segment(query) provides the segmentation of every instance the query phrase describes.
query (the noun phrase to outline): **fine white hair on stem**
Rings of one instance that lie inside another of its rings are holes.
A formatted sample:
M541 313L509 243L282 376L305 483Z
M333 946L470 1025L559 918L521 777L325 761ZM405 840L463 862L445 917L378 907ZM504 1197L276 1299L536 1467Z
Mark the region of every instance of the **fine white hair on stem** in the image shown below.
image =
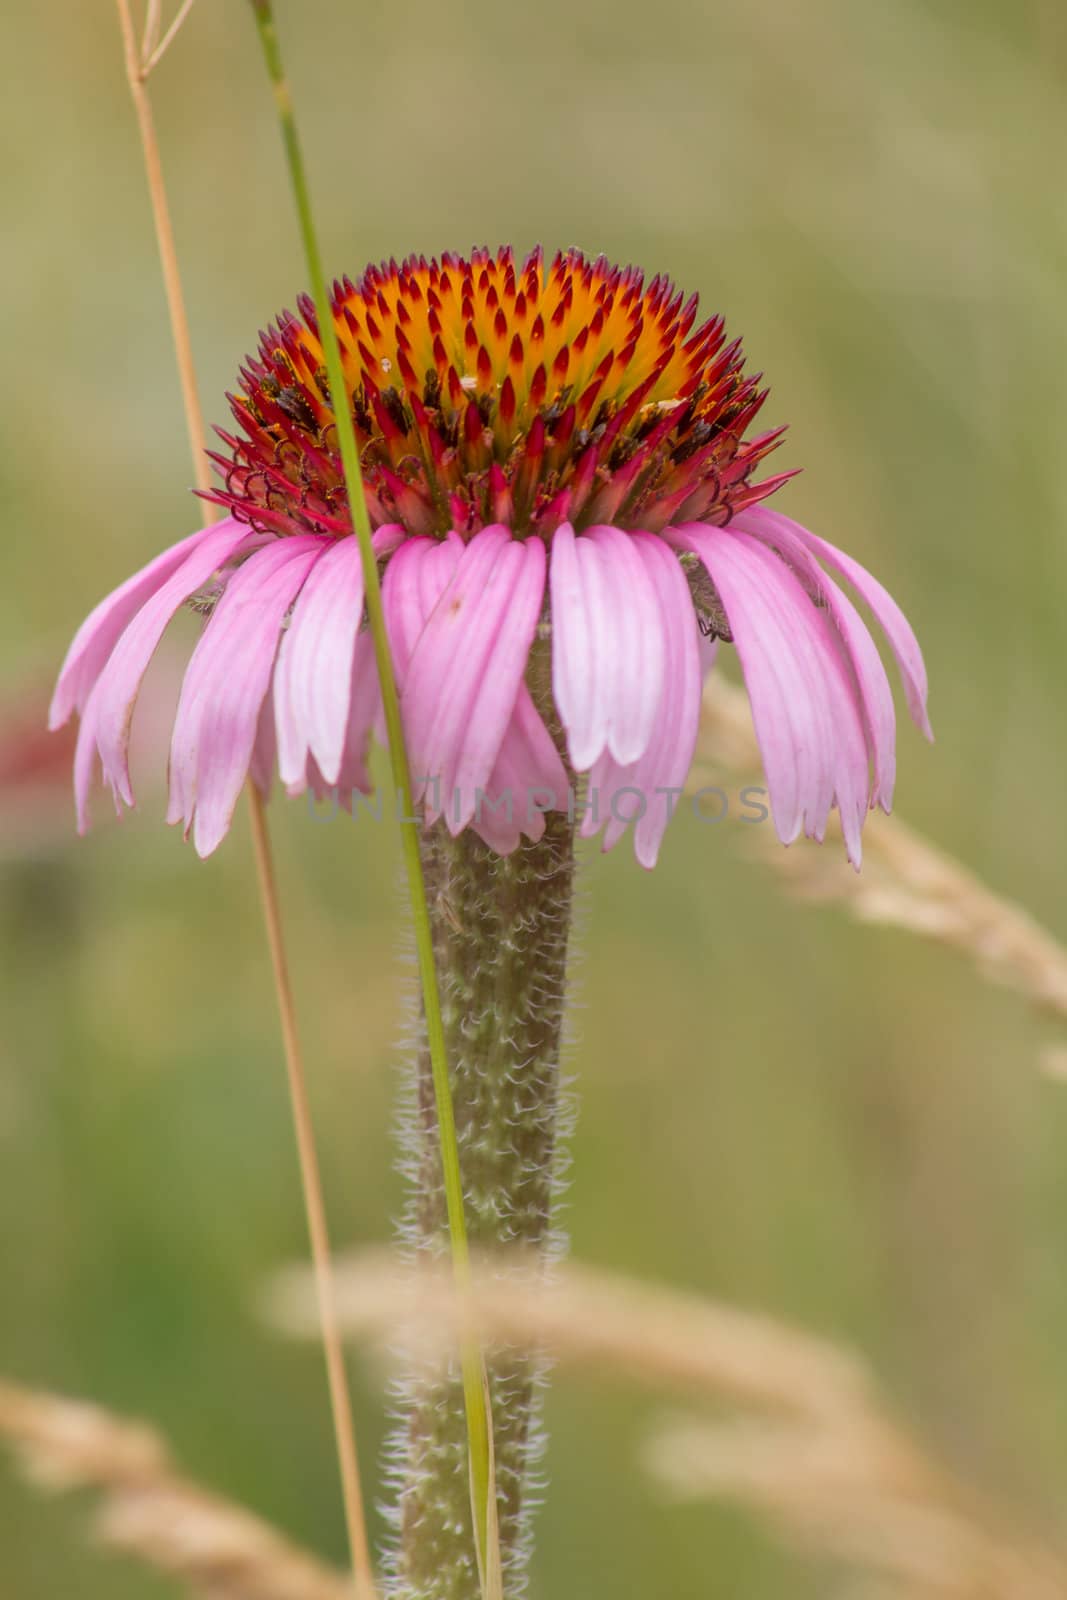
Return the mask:
M851 871L838 849L799 846L783 850L770 828L746 828L753 848L794 893L813 901L839 904L860 923L893 925L964 953L985 979L1017 992L1041 1010L1067 1022L1067 950L1022 907L989 889L980 878L896 817L873 816L865 832L863 871ZM748 779L760 771L760 759L745 695L716 674L705 688L696 756L686 787L691 795L721 775ZM1055 1076L1061 1059L1054 1049L1042 1057L1042 1065Z
M0 1432L33 1484L53 1492L89 1488L100 1496L93 1518L92 1529L99 1540L183 1581L188 1591L209 1600L352 1600L348 1578L288 1541L280 1532L245 1509L203 1489L178 1473L159 1434L145 1425L116 1416L101 1407L0 1381Z

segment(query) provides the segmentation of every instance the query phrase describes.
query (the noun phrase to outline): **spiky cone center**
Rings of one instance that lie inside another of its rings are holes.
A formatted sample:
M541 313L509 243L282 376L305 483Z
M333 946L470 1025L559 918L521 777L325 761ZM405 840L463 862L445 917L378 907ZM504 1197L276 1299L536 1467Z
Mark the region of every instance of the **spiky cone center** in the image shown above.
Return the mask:
M579 528L602 522L655 532L680 519L719 524L774 491L789 474L753 483L755 468L780 439L782 429L745 439L766 397L757 375L746 375L740 341L728 342L721 316L696 325L697 296L686 299L665 276L645 284L642 273L568 251L546 266L539 249L519 265L510 248L371 266L356 284L346 278L333 288L332 305L345 376L344 402L356 425L368 508L374 525L400 523L412 534L468 533L495 522L547 538L563 520ZM238 432L219 432L231 454L213 456L226 484L213 498L264 531L346 534L351 528L315 306L302 295L298 315L283 312L241 372L241 390L230 398Z

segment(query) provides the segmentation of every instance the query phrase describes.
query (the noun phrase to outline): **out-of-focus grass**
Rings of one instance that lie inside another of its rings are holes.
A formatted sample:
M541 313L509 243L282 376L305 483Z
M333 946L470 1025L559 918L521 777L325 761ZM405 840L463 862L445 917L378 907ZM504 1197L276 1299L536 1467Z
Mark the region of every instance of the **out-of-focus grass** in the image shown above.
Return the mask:
M781 502L872 563L917 623L930 665L937 746L902 736L901 811L1063 930L1062 612L1067 596L1062 473L1065 225L1055 159L1066 133L1067 34L1059 6L759 0L743 7L629 4L360 8L279 6L304 117L330 268L351 271L369 257L503 240L578 245L670 273L726 315L773 386L767 418L792 425L780 461L807 469ZM1051 1525L1067 1484L1067 1300L1060 1223L1067 1194L1067 1101L1033 1072L1039 1030L1010 996L983 990L952 956L791 903L741 858L736 831L680 818L651 877L623 852L589 861L576 1068L582 1103L569 1217L581 1256L714 1291L860 1344L935 1445L1039 1524ZM321 1371L313 1353L277 1345L257 1324L251 1302L263 1274L304 1247L297 1181L245 825L203 866L160 825L161 798L143 778L144 815L82 841L45 833L29 859L3 859L0 1081L0 1370L157 1418L190 1470L337 1557L342 1537ZM59 660L73 626L101 593L196 519L136 141L108 7L27 6L6 28L12 73L0 110L6 149L1 493L6 555L0 668L11 692ZM368 822L313 826L301 804L272 806L335 1234L345 1242L385 1237L398 1196L389 1140L401 987L394 838ZM154 88L204 390L213 417L258 329L302 284L273 126L244 7L200 5ZM536 1594L804 1596L818 1592L742 1517L659 1506L636 1464L645 1410L616 1386L559 1381L550 1404L552 1488L540 1528ZM6 1473L0 1480L4 1589L28 1595L166 1596L170 1586L82 1548L70 1510L36 1507ZM371 1452L383 1432L377 1373L357 1371L359 1421Z

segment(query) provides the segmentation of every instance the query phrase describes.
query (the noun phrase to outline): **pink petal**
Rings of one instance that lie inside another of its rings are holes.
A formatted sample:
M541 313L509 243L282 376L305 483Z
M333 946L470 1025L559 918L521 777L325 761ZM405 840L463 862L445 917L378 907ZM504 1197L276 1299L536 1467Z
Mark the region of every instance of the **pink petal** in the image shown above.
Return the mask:
M398 687L402 689L411 657L426 620L451 577L465 547L458 534L450 532L445 541L419 537L406 540L392 558L386 570L383 582L383 604Z
M655 729L647 748L635 762L622 764L605 751L591 772L588 799L595 793L599 812L586 811L581 832L588 837L604 827L604 850L611 849L634 817L635 854L642 867L654 867L668 822L678 804L692 760L698 728L703 673L698 629L689 587L675 555L656 537L635 533L631 541L651 585L656 607L656 624L663 642L664 668L662 693L655 711Z
M355 788L369 794L372 787L366 765L367 748L380 700L373 640L363 624L363 570L359 546L355 538L345 538L328 548L304 585L280 647L274 678L280 774L290 796L312 787L317 794L336 791L341 802ZM403 542L405 532L396 524L376 529L372 541L377 557L389 554Z
M597 677L606 703L606 730L608 751L623 766L637 760L649 745L663 689L665 648L660 608L652 580L637 550L633 536L613 527L602 526L589 529L578 541L579 557L588 569L600 565L602 591L608 596L607 608L600 611L600 622L607 622L600 645L603 669Z
M212 853L227 832L239 792L247 776L260 712L270 681L285 615L311 569L322 554L327 541L313 535L280 540L257 552L233 574L193 654L186 673L176 717L171 750L171 798L168 820L184 819L187 831L194 822L194 844L201 857Z
M575 538L569 526L554 535L552 563L553 670L556 700L567 734L571 760L578 771L587 769L605 749L623 766L635 761L649 745L663 685L664 646L657 602L649 576L634 547L634 537L616 528L600 525Z
M910 715L916 725L929 740L933 738L927 712L928 682L922 653L914 633L903 612L884 586L862 565L836 547L780 513L759 507L747 513L747 517L760 520L770 533L777 529L790 532L851 583L871 610L884 631L900 670Z
M327 781L313 754L308 754L304 769L285 785L289 796L298 795L310 788L319 801L332 794L343 809L350 810L353 791L369 794L373 788L367 764L369 741L380 704L373 640L366 629L356 640L351 671L351 691L340 766L335 778Z
M888 812L891 807L896 768L895 745L896 724L895 711L889 680L876 645L854 605L820 567L808 547L786 526L769 527L766 520L749 511L735 516L731 526L774 546L807 580L826 605L854 674L875 773L875 799Z
M584 569L578 558L578 544L572 526L564 522L553 534L549 582L552 620L552 667L554 699L568 739L570 757L575 766L584 771L602 751L606 742L603 707L597 693L598 662L590 619Z
M259 713L249 768L249 775L265 799L269 800L277 754L277 742L275 728L274 697L272 690L268 688Z
M337 779L338 792L342 795L350 795L353 788L369 794L373 787L366 763L371 734L381 701L376 665L373 639L366 629L357 639L353 656L352 681L348 716Z
M65 723L75 709L81 711L103 667L128 623L149 597L159 589L207 537L228 528L239 534L248 534L231 517L212 526L199 530L161 553L101 601L80 626L68 651L59 675L49 714L49 728L54 729Z
M355 537L336 541L317 562L301 592L279 650L274 682L280 777L287 786L298 781L306 772L308 753L313 755L326 782L337 783L344 748L351 697L355 644L362 624L364 592L361 552Z
M518 692L508 726L485 791L485 802L476 806L471 825L489 845L503 855L516 848L523 834L535 842L544 835L544 808L562 810L567 808L569 779L558 752L524 681ZM510 797L510 818L507 802Z
M429 615L452 575L465 547L463 539L451 530L444 541L420 537L407 540L388 564L383 582L383 604L397 686L401 694L412 653ZM375 727L380 744L388 743L383 713L379 705ZM417 798L421 793L420 773L412 771Z
M731 530L688 525L672 531L674 537L698 553L718 590L733 633L749 694L755 727L767 775L776 827L784 843L792 842L802 828L817 839L823 836L830 807L837 795L849 858L859 862L859 829L867 807L867 757L859 711L839 652L821 616L789 567L761 543Z
M89 799L97 753L98 723L98 685L94 685L82 709L74 760L74 790L78 834L86 834L91 822ZM122 815L117 793L114 797L117 812Z
M439 782L439 793L431 795L426 811L430 822L443 813L451 832L458 833L473 816L477 791L485 787L499 753L523 677L543 598L546 556L542 542L534 538L516 542L503 526L491 526L476 534L468 544L415 645L403 691L402 705L413 770Z
M182 604L206 584L213 574L248 543L259 544L261 537L232 519L225 519L197 539L191 553L148 599L128 623L100 673L93 694L93 736L99 748L103 772L115 792L128 806L134 804L128 769L129 730L133 707L145 672L166 627Z

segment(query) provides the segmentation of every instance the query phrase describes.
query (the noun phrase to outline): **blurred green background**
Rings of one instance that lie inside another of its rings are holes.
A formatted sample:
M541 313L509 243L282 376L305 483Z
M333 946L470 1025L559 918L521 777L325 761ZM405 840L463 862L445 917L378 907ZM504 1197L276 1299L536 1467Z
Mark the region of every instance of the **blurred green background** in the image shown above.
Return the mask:
M791 424L779 464L806 468L780 503L872 565L914 619L929 660L936 747L902 730L899 812L1065 934L1063 665L1066 236L1060 166L1067 126L1067 20L1059 0L846 0L508 5L279 0L280 25L305 129L329 269L343 272L383 255L539 239L666 271L725 316L773 387L766 420ZM737 826L703 827L683 815L650 876L623 850L587 861L575 1070L582 1102L568 1212L576 1256L741 1302L862 1348L901 1409L950 1462L1047 1532L1067 1491L1067 1092L1035 1067L1049 1031L948 953L785 900L771 876L745 859ZM67 803L5 804L0 851L3 1028L0 1032L0 1372L157 1420L188 1470L338 1560L343 1540L320 1358L263 1330L254 1303L267 1274L305 1249L296 1167L245 822L207 865L163 827L158 755L141 769L141 813L76 841ZM48 2L13 9L5 24L2 423L4 718L34 718L75 625L104 591L198 522L142 173L111 7ZM395 839L370 825L311 826L303 804L273 803L272 815L336 1241L384 1240L398 1204L391 1125L403 978ZM204 396L213 420L258 329L303 286L299 252L247 6L202 0L153 84ZM807 1600L826 1585L743 1514L663 1505L636 1459L657 1402L617 1384L558 1376L550 1407L550 1494L539 1524L536 1597L658 1595ZM163 1600L177 1588L83 1542L72 1508L40 1501L0 1462L0 1593ZM356 1358L359 1422L372 1459L384 1426L377 1370Z

